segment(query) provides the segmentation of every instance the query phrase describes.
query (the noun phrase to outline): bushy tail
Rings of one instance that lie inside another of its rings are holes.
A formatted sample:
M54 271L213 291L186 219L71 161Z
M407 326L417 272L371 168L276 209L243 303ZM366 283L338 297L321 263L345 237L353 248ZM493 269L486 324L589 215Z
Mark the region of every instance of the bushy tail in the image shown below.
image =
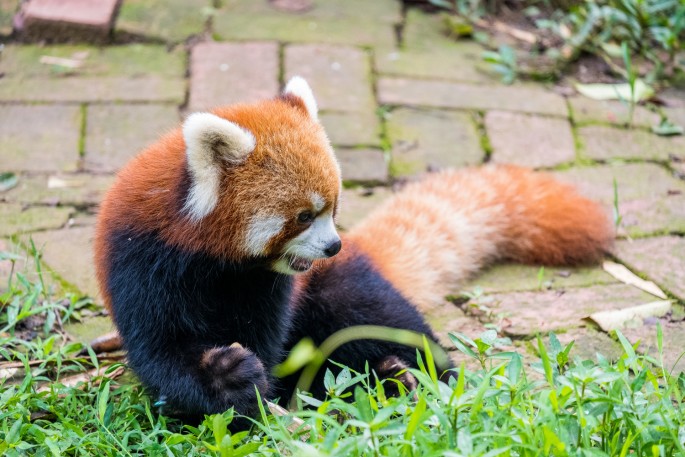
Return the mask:
M421 309L442 303L443 297L487 263L501 259L510 259L518 262L551 265L570 265L591 263L599 260L612 245L614 230L605 212L598 204L579 195L573 187L559 182L549 175L514 166L491 165L482 167L440 172L410 185L390 199L350 231L347 238L369 255L387 279Z

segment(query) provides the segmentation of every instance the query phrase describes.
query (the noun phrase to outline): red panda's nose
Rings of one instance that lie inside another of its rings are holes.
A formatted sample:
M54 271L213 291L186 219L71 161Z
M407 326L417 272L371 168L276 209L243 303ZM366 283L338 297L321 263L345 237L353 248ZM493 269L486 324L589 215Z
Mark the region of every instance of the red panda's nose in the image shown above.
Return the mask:
M342 244L341 240L338 239L338 240L332 243L326 248L324 250L324 254L328 256L329 257L331 257L337 254L341 249Z

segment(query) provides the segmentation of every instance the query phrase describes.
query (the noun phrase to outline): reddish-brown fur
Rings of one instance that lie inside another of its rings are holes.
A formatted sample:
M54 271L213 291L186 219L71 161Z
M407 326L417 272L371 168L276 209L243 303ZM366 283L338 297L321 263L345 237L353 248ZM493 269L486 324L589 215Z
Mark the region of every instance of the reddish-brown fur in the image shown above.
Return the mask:
M322 126L311 119L296 97L286 96L256 104L230 106L212 111L218 116L234 122L252 133L256 139L256 147L243 164L225 169L221 181L220 198L216 209L200 221L194 222L181 211L188 189L182 186L186 172L186 147L180 127L172 131L129 162L120 172L117 180L106 196L101 206L95 241L95 262L99 266L97 274L106 305L110 306L106 288L108 250L107 234L119 229L129 228L142 233L158 231L163 239L173 245L192 252L204 252L228 260L240 260L245 256L242 247L247 221L257 210L296 215L301 209L311 206L310 192L316 192L327 201L325 211L337 202L340 176L331 151L327 151L328 144ZM270 241L267 250L275 253L281 245L297 234L286 226L285 230Z
M599 260L612 244L614 230L602 208L598 204L579 195L571 186L560 183L549 175L513 166L490 166L444 172L429 176L419 182L411 184L384 204L349 232L348 240L370 256L386 278L397 287L411 301L422 308L438 305L442 298L484 265L498 259L510 259L518 262L551 265L587 264Z

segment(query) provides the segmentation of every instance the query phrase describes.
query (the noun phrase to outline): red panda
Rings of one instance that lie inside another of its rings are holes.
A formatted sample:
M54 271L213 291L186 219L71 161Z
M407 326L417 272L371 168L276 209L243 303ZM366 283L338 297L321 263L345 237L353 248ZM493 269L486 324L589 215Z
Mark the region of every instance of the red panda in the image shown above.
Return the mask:
M181 125L125 165L101 205L95 237L95 265L100 289L128 352L129 365L147 387L175 409L189 415L220 412L232 407L243 416L257 414L256 387L263 396L280 395L286 399L294 387L292 379L273 380L271 370L300 338L307 336L319 343L338 329L359 324L374 324L416 330L437 340L418 310L439 303L446 291L488 262L504 257L522 261L561 264L592 262L610 247L613 230L599 207L548 176L515 167L495 166L439 173L408 186L341 239L334 225L341 188L340 169L318 117L316 102L306 81L294 77L279 97L253 104L241 104L190 115ZM382 376L392 376L400 366L416 366L415 349L364 339L341 347L331 358L361 371L366 363ZM323 395L322 386L313 387L314 394Z

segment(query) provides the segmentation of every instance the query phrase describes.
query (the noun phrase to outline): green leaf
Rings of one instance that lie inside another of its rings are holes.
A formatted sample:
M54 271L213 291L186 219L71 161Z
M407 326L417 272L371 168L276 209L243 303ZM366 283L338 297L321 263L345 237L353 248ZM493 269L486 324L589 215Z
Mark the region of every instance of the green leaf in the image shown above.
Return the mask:
M554 381L552 368L549 356L540 336L538 334L537 338L539 354L541 359L544 370L546 380L547 380L550 386L554 386Z
M109 386L111 381L107 380L101 384L98 394L98 416L101 422L104 423L106 413L107 409L110 392Z
M359 386L356 386L354 392L355 403L359 414L360 419L368 423L373 419L373 415L368 396L366 392Z
M408 425L404 435L405 440L410 441L412 438L416 429L418 426L423 415L426 410L426 405L427 405L425 396L420 396L419 400L414 409L410 417Z
M216 414L213 419L212 426L212 431L217 445L221 445L222 442L227 432L227 424L225 419L222 414Z

